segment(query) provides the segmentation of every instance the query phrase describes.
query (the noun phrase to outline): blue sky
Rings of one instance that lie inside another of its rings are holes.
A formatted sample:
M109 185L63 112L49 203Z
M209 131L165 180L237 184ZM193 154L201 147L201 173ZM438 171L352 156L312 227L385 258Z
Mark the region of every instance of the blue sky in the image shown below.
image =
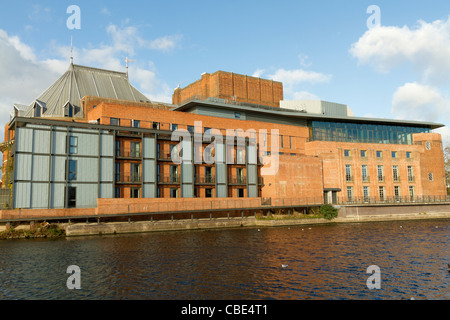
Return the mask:
M9 118L9 111L14 103L29 104L68 68L70 53L70 38L73 37L74 63L125 72L125 59L127 55L135 61L130 63L130 81L151 99L171 103L171 94L177 85L183 87L199 79L203 72L227 71L283 81L286 99L319 99L347 104L353 110L354 115L429 121L450 124L450 92L447 88L450 81L450 1L444 1L245 1L90 1L11 1L0 10L0 120L5 123ZM77 5L81 11L81 30L68 30L66 23L71 14L66 12L69 5ZM376 4L380 9L381 26L369 30L367 22L370 16L366 8ZM448 134L446 128L439 131L445 140Z

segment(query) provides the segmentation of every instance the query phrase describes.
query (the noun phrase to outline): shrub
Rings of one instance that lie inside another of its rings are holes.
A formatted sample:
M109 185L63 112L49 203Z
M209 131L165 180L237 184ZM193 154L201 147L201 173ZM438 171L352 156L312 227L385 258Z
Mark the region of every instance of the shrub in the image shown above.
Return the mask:
M325 219L330 220L331 220L337 217L338 215L338 210L331 205L327 204L322 206L321 206L319 210Z

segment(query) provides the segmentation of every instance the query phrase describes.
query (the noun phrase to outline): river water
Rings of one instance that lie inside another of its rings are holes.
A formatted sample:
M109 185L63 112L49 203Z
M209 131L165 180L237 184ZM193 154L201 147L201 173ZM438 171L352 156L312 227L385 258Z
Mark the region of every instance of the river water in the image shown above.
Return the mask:
M375 300L399 300L408 299L450 300L450 274L446 268L450 260L450 220L445 220L412 221L319 225L292 227L234 229L153 233L147 234L86 237L51 240L16 240L0 242L0 300L36 299L57 300L65 299L90 300L116 299L133 300L149 299L176 300L254 300L258 299L291 300ZM66 281L74 276L66 270L71 265L77 265L81 271L79 275L81 289L68 289ZM371 265L379 266L379 289L368 289L367 278L374 276L366 270Z

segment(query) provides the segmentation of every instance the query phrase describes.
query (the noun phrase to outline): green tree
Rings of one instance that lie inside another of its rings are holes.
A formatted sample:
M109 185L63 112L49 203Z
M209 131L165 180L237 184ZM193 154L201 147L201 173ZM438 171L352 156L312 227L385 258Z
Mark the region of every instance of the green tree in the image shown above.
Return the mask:
M325 219L331 220L337 217L338 215L338 210L331 205L329 204L328 204L321 206L319 209L320 213L322 214Z

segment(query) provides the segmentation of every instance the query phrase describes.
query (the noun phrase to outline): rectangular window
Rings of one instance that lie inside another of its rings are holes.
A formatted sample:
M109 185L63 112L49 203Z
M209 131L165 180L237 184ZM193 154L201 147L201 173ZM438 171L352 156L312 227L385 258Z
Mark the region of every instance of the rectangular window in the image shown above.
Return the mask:
M77 161L75 160L68 160L68 169L67 180L70 181L76 181L77 179Z
M130 188L130 198L140 198L140 189L138 188Z
M382 158L383 153L381 152L383 151L376 151L376 157L378 158Z
M237 160L237 164L245 164L245 158L244 149L241 147L237 147L236 154Z
M292 138L293 137L289 136L289 148L292 149Z
M350 150L344 150L344 156L346 157L350 157L351 154Z
M68 147L69 153L70 154L77 154L78 148L78 137L70 136L68 138L69 149Z
M178 129L178 125L176 124L171 124L171 131L176 131Z
M179 182L178 173L178 166L174 165L171 165L170 168L170 182L174 183L178 183Z
M385 197L384 187L382 186L380 186L379 189L379 199L382 201L384 201Z
M411 159L412 157L412 152L406 152L406 157L407 159Z
M352 170L351 165L345 165L345 174L346 180L347 182L351 182L352 180Z
M367 182L369 181L368 172L368 166L366 165L362 165L362 180L363 182Z
M113 126L119 126L120 124L120 120L117 118L110 118L110 125Z
M377 168L378 181L381 182L385 181L384 180L384 170L382 165L378 165Z
M236 175L237 183L242 184L244 183L244 179L243 168L236 168Z
M194 134L194 126L187 126L187 128L188 132L192 134L193 132Z
M178 188L171 188L170 191L170 197L173 198L178 198Z
M130 166L131 166L130 171L131 175L130 180L130 182L140 182L140 164L138 163L131 163Z
M153 122L152 125L152 129L157 130L159 130L160 126L159 122Z
M205 188L205 197L207 198L211 198L212 196L212 190L211 188L207 188L206 190Z
M414 182L414 170L413 166L408 166L407 168L408 178L408 182Z
M426 150L431 150L431 142L427 141L426 144Z
M397 158L397 152L396 151L393 151L391 152L392 158Z
M136 128L140 128L140 120L132 120L132 127Z
M399 166L395 165L393 167L393 180L394 182L398 182L399 180L399 174L398 167Z
M120 156L120 152L121 150L120 146L120 142L121 141L117 140L115 142L115 156L118 157Z
M394 196L397 201L400 197L400 187L398 186L394 186Z
M410 200L413 201L414 199L415 193L414 186L409 186L409 192Z
M115 165L115 180L116 182L121 181L120 177L121 177L120 167L120 163L118 162L116 162Z
M366 158L367 156L367 151L366 150L362 150L360 151L361 157L362 158Z
M428 173L428 177L429 181L433 181L434 180L433 173Z
M67 208L76 208L76 187L69 187L71 186L67 187Z
M140 143L138 142L132 142L130 143L131 147L131 152L130 156L135 158L139 158L140 156Z
M347 188L347 197L348 201L352 201L353 199L353 187L349 186Z
M213 181L212 171L212 167L207 167L209 166L205 167L205 183L212 183Z
M235 119L240 119L241 118L241 114L237 112L235 112L234 116L235 114Z
M364 186L363 189L363 194L364 200L365 202L369 201L369 188L368 186Z
M115 187L114 192L114 197L117 198L121 198L121 194L120 190L121 191L119 187Z
M283 137L284 136L280 135L280 148L284 148L284 144Z
M238 196L239 198L243 198L244 196L244 189L238 189Z

